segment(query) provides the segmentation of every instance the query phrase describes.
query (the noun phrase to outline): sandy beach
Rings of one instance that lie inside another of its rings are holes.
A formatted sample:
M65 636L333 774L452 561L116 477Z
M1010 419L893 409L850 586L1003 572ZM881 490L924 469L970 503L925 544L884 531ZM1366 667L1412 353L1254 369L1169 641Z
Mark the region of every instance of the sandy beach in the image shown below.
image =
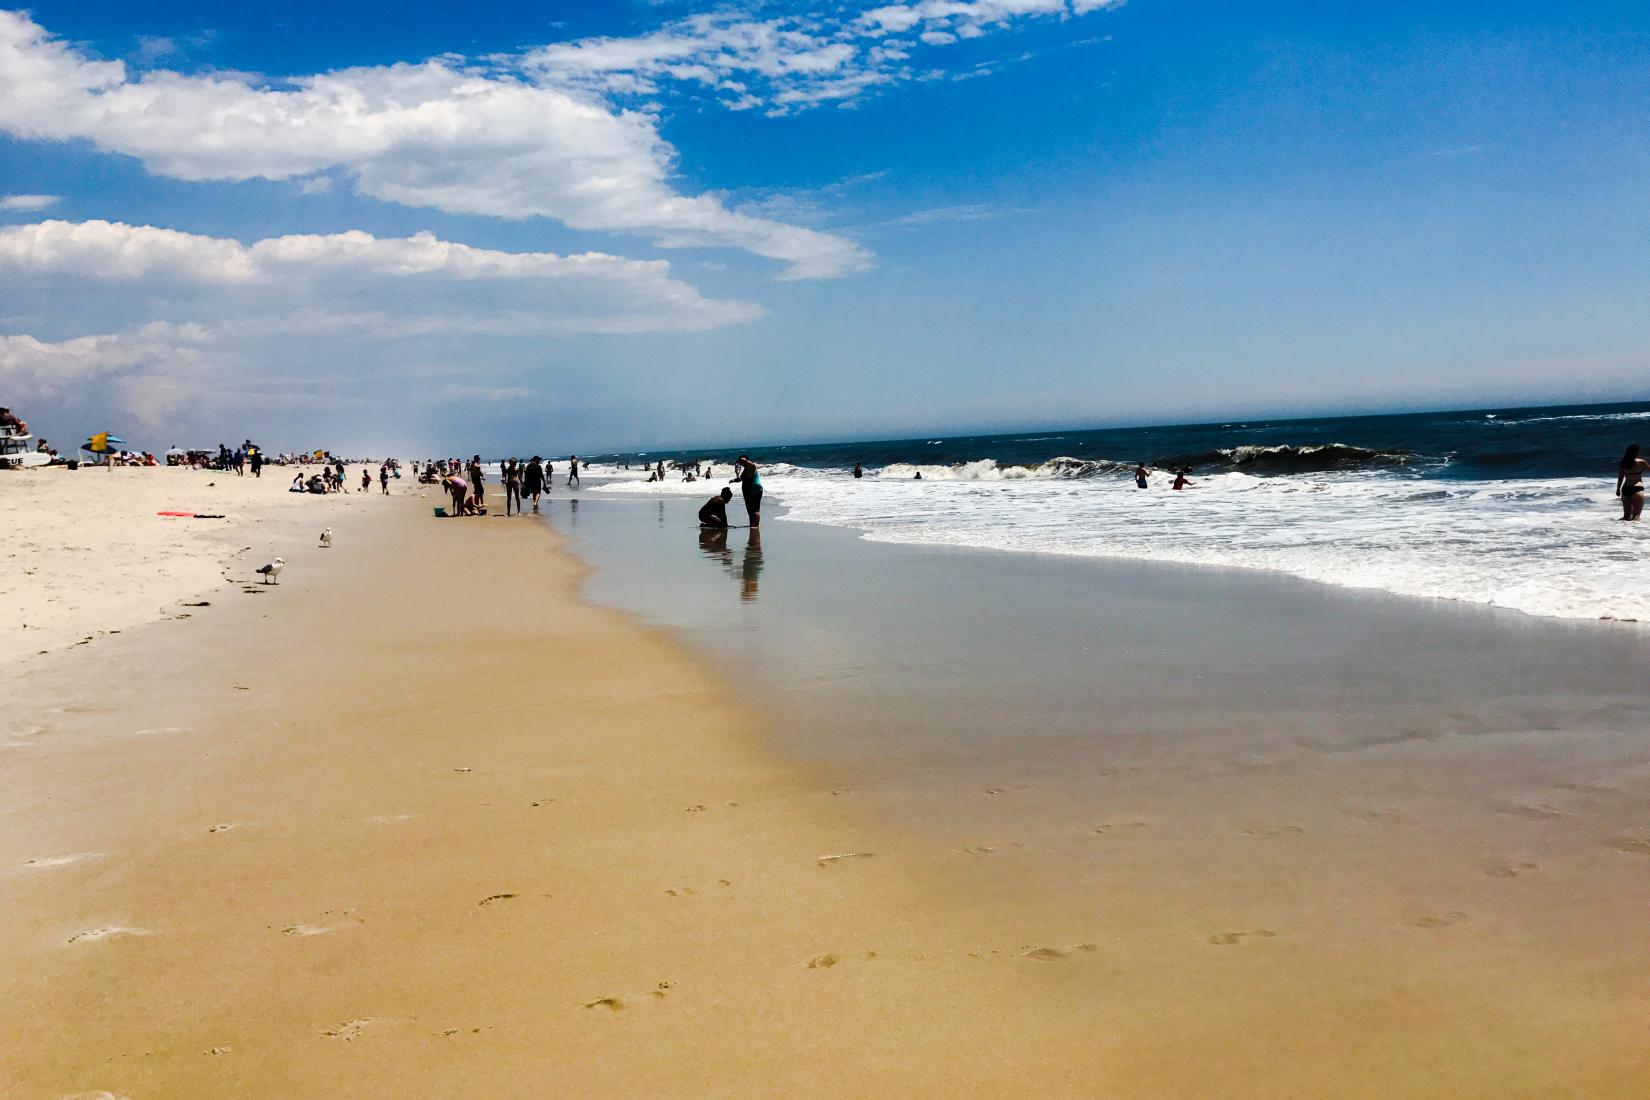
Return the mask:
M0 668L8 709L0 784L0 882L10 917L0 938L1 1069L13 1095L144 1097L906 1095L1126 1097L1636 1097L1649 1067L1640 1037L1650 956L1634 929L1646 903L1641 702L1610 689L1639 658L1637 636L1344 593L1283 579L858 544L850 533L775 521L755 556L747 532L699 546L679 501L554 499L539 519L434 521L423 493L290 507L270 480L244 496L245 521L290 562L278 586L221 583L188 618L167 617ZM309 545L324 513L340 535L331 551Z
M968 921L949 921L895 853L877 852L807 777L764 754L750 715L729 703L729 680L661 635L575 599L579 568L535 521L434 522L419 497L394 498L329 551L294 553L281 583L255 595L220 588L208 613L153 624L9 670L0 864L9 917L0 944L5 1078L18 1096L841 1095L880 1092L1015 1092L1032 1080L1059 1094L1085 1094L1097 1076L1099 1048L1065 1001L1056 972L1022 956L1043 949L1092 967L1100 956L1086 946L984 941Z
M189 611L180 607L292 547L312 545L322 525L345 524L358 508L371 507L377 494L349 493L320 497L285 492L293 471L272 466L263 477L236 476L233 471L130 467L70 470L59 466L0 474L0 498L5 501L7 534L0 577L0 603L16 611L14 626L0 641L0 665ZM193 512L214 518L163 516L161 512Z

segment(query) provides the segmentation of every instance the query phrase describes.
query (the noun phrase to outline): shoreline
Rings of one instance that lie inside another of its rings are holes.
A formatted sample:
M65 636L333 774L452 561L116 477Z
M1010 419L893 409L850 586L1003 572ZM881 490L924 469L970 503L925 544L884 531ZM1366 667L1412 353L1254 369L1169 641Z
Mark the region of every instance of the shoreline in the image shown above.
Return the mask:
M752 694L786 719L770 735L780 752L821 772L880 845L906 851L923 879L939 884L942 907L1039 943L1086 936L1107 955L1105 970L1067 975L1118 1062L1121 1096L1630 1094L1650 1066L1621 1023L1650 1000L1645 949L1629 933L1650 896L1638 866L1650 827L1633 792L1650 770L1640 738L1650 705L1629 687L1648 653L1642 639L1591 623L1336 588L1289 576L863 542L854 531L810 524L765 525L759 556L742 530L707 550L688 529L692 501L578 508L578 550L599 565L589 595L682 632L702 650L746 669Z
M39 716L7 740L0 875L13 915L0 939L0 1023L14 1036L3 1073L29 1094L68 1095L95 1089L126 1096L500 1094L661 1094L1011 1091L1029 1080L1072 1095L1101 1072L1052 975L1008 943L983 948L974 931L939 914L894 853L863 854L859 835L802 775L761 755L753 719L728 703L728 681L663 633L575 598L583 567L537 524L428 524L424 500L394 502L325 559L295 559L275 591L4 672L15 713ZM1007 1055L993 1043L1005 1011L1045 1042Z

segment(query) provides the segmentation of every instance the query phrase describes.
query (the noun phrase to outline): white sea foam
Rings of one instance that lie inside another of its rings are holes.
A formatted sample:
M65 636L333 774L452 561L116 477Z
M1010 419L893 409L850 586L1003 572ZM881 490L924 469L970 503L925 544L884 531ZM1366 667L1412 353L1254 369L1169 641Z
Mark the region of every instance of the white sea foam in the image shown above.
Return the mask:
M763 469L769 495L789 509L786 519L860 529L873 541L944 545L1273 570L1335 585L1489 604L1543 616L1650 620L1650 585L1644 584L1644 556L1650 549L1650 526L1621 524L1611 482L1599 480L1434 480L1372 472L1260 477L1235 472L1196 478L1195 488L1175 494L1160 474L1145 492L1123 477L963 478L879 476L853 480L844 473L775 466ZM611 490L702 494L713 485L677 482L615 486Z

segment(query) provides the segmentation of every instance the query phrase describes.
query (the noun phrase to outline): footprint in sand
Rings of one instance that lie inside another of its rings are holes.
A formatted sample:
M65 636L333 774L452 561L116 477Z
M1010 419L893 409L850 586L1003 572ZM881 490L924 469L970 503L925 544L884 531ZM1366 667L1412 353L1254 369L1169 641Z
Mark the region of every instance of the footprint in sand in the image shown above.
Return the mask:
M603 1007L613 1011L622 1010L625 1006L623 1001L617 998L609 997L601 997L586 1003L582 1006L588 1009Z
M693 813L706 811L708 807L703 804L694 804L685 808L685 812Z
M1113 832L1139 829L1146 827L1147 823L1143 821L1125 821L1123 822L1111 822L1091 827L1091 831L1097 835L1106 835Z
M1371 823L1387 825L1394 825L1403 823L1406 819L1404 814L1395 808L1387 807L1373 807L1369 808L1346 808L1344 811L1348 816Z
M1509 878L1515 878L1538 869L1537 863L1526 861L1510 861L1492 865L1484 869L1484 873L1487 877L1504 879Z
M655 989L649 991L649 995L657 999L663 999L668 995L668 991L673 988L675 984L674 981L664 980L657 983Z
M154 934L151 930L126 926L111 926L84 930L69 937L67 943L71 944L95 942L118 937L140 937Z
M807 964L807 969L827 969L836 966L839 960L836 955L827 953L817 956L810 960Z
M1282 837L1303 835L1304 831L1301 827L1292 825L1273 828L1254 828L1243 830L1244 835L1260 839L1274 839Z
M1267 929L1254 929L1256 930L1232 931L1213 934L1208 937L1208 942L1213 945L1238 945L1250 938L1256 938L1267 939L1275 937L1277 933Z
M1431 929L1449 927L1465 921L1469 919L1468 914L1458 911L1451 911L1440 915L1429 915L1418 918L1414 923L1418 927Z
M862 851L823 855L816 857L816 865L822 867L828 867L844 861L872 858L875 853Z
M1570 815L1547 804L1524 804L1520 803L1499 807L1497 812L1504 814L1529 818L1539 820L1553 820L1563 818Z
M1052 947L1046 946L1040 947L1022 946L1021 957L1039 961L1058 961L1069 957L1074 952L1094 952L1098 950L1098 945L1091 943L1081 943L1063 947Z
M192 732L192 727L176 726L152 727L132 731L128 736L137 737L171 735Z
M1650 838L1642 837L1621 837L1611 839L1607 844L1614 850L1625 853L1650 855Z
M478 902L478 906L486 906L493 903L505 900L513 899L518 896L514 893L498 893L500 894L491 895Z
M368 1017L348 1021L331 1028L324 1029L322 1033L325 1037L347 1041L352 1041L361 1035L366 1029L383 1022L375 1018Z
M225 1055L233 1053L233 1047L225 1045L223 1046L213 1046L202 1052L203 1054L213 1056Z
M220 833L252 826L254 822L230 822L216 824L208 827L208 833Z
M84 852L58 856L38 857L24 861L22 867L30 869L47 869L65 866L91 859L101 858L104 854L99 852Z

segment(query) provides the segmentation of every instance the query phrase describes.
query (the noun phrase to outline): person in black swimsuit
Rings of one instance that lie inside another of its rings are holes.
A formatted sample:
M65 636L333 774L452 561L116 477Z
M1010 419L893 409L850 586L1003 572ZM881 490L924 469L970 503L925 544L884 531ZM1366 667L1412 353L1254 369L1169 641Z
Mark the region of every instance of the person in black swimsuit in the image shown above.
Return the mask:
M1623 508L1622 521L1639 521L1644 505L1645 493L1643 478L1646 470L1650 468L1650 463L1640 456L1640 445L1635 443L1628 446L1618 467L1616 494L1621 499Z
M535 455L527 464L523 473L522 488L522 497L532 501L534 514L539 512L539 500L545 486L545 475L540 456Z
M709 499L698 512L700 526L706 528L725 528L729 527L726 511L727 503L732 499L732 490L724 487L719 494Z
M742 454L738 458L735 464L735 475L732 481L740 484L743 500L749 519L749 525L754 528L760 525L760 511L763 488L760 483L757 466L747 456Z

